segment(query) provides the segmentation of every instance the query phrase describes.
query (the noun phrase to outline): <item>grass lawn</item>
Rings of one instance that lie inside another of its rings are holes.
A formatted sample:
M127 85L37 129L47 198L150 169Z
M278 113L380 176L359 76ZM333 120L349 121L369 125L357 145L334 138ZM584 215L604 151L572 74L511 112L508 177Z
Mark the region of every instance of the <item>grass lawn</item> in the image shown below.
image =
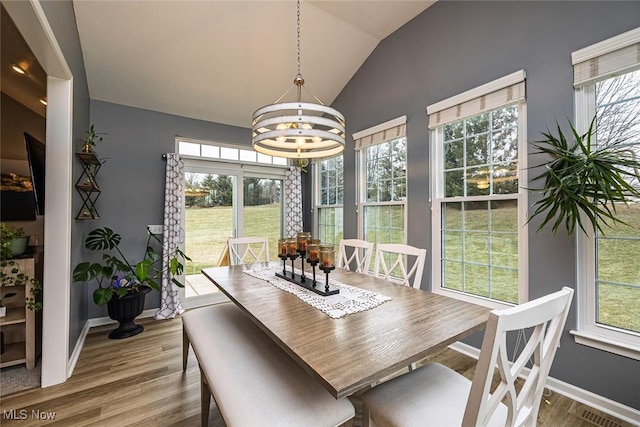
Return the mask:
M185 253L193 260L186 265L186 274L198 274L202 268L218 266L219 259L226 245L227 239L233 236L232 209L229 205L225 207L195 208L189 208L185 209L186 234L186 242ZM277 241L280 237L280 208L278 204L247 207L243 211L245 226L243 236L266 236L269 240L269 253L271 259L276 259L277 249Z
M490 296L506 301L517 301L517 233L513 233L513 225L517 216L515 206L505 205L491 209L491 230L487 226L487 209L467 210L464 215L454 209L450 209L445 217L446 231L444 235L445 259L444 269L447 286L456 289L462 289L460 284L465 283L465 290L479 295ZM600 280L598 300L599 322L640 332L640 270L637 264L637 255L640 251L640 240L632 239L640 236L640 204L629 207L621 207L618 211L619 217L633 227L619 226L612 230L606 230L606 238L598 240L597 250L599 254L598 276ZM187 264L186 274L197 274L203 268L216 266L228 238L233 235L232 207L186 208L186 253L194 260ZM280 237L280 205L274 204L244 208L243 212L245 225L243 236L268 236L270 259L275 260L277 252L277 241ZM394 215L405 215L399 209L397 214L390 211L384 215L369 216L368 230L373 233L399 221ZM467 233L462 240L462 228Z

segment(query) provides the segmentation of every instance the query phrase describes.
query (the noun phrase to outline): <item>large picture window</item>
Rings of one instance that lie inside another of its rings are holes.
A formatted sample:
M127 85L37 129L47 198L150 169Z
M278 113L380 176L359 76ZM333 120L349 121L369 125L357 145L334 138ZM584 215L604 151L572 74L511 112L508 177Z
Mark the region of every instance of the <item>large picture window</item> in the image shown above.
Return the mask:
M622 204L616 207L616 216L627 224L601 225L603 233L587 230L588 234L578 233L578 294L579 314L577 331L573 331L578 342L617 353L640 360L640 294L640 278L637 273L637 255L640 250L640 201L633 200L627 205ZM580 131L585 132L595 115L596 121L595 142L598 146L621 143L640 156L640 58L634 53L640 51L640 28L576 52L572 56L574 67L574 82L576 89L576 123ZM633 185L640 184L634 179Z
M522 272L526 267L525 245L526 239L523 208L526 203L521 185L525 176L524 167L526 152L523 141L525 116L524 93L524 73L518 73L428 108L430 125L434 142L432 154L436 164L432 190L434 214L433 231L433 282L435 291L472 299L479 298L498 303L517 304L526 300L526 287Z

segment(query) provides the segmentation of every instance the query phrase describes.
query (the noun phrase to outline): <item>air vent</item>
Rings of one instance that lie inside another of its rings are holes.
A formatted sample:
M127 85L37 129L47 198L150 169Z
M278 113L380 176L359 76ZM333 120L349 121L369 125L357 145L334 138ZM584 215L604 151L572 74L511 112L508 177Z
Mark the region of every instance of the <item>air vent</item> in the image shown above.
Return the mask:
M574 413L576 417L582 420L586 421L595 426L602 427L625 427L629 426L629 424L616 419L602 412L581 404L577 404L574 409Z

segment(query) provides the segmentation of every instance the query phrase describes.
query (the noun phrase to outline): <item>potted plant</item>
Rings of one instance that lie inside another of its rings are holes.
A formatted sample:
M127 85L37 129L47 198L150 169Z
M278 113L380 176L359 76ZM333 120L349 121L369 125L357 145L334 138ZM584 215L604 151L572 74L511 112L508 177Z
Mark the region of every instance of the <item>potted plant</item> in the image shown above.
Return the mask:
M8 292L4 294L5 295L0 294L0 317L4 317L6 314L6 306L4 306L4 300L12 297L18 294L14 292Z
M3 254L7 256L2 258L12 258L23 255L26 251L29 237L25 233L24 228L7 226L5 223L1 223L2 241ZM4 253L5 247L8 252Z
M159 280L165 272L173 283L180 288L185 285L176 278L184 272L184 262L191 260L178 248L171 254L166 271L162 269L162 259L152 244L162 244L160 239L147 228L148 237L145 253L142 260L134 263L126 258L120 248L121 236L108 227L95 229L89 233L85 241L85 247L92 251L102 252L102 262L82 262L75 266L73 273L73 280L77 282L97 281L98 286L93 293L93 301L100 306L107 305L109 316L120 323L118 328L109 334L109 338L124 338L142 333L143 327L134 323L135 317L139 315L144 308L145 295L152 290L160 290Z
M41 290L41 283L36 279L30 277L21 270L19 265L15 260L16 257L25 253L28 239L22 228L8 226L4 223L0 223L1 236L0 241L1 250L0 257L0 287L23 286L31 284L31 294L26 296L25 304L28 309L35 311L42 309L42 303L35 298Z
M542 189L528 189L532 191L542 193L542 198L533 204L536 208L529 219L545 214L538 230L551 222L554 235L563 222L569 235L575 231L576 225L586 233L583 218L587 218L592 229L604 234L603 225L611 225L615 223L626 224L616 216L616 203L626 203L633 198L640 198L640 190L632 186L632 180L640 178L640 164L634 151L627 145L620 142L608 141L596 145L594 135L595 116L586 133L581 136L570 121L571 135L565 135L557 123L557 136L548 131L541 134L546 138L533 144L540 152L551 156L551 160L543 164L544 171L533 179L544 181Z
M103 139L102 135L106 135L106 133L99 133L95 131L93 123L90 128L86 133L87 135L83 141L82 148L82 152L87 153L91 153L95 152L95 147L97 143L102 141Z

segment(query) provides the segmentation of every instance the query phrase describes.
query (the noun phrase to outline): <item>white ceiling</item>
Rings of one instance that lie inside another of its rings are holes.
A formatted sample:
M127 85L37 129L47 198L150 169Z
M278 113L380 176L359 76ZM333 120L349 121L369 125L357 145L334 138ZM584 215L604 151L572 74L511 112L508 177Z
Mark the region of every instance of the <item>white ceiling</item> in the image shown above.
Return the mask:
M104 1L73 0L91 98L114 103L249 128L252 112L261 106L275 102L292 84L297 72L296 33L296 1L211 0L207 1L172 0ZM305 87L329 106L380 41L431 5L436 0L384 0L316 1L306 0L301 2L301 73L305 80ZM292 91L291 96L282 100L293 100L296 94Z

